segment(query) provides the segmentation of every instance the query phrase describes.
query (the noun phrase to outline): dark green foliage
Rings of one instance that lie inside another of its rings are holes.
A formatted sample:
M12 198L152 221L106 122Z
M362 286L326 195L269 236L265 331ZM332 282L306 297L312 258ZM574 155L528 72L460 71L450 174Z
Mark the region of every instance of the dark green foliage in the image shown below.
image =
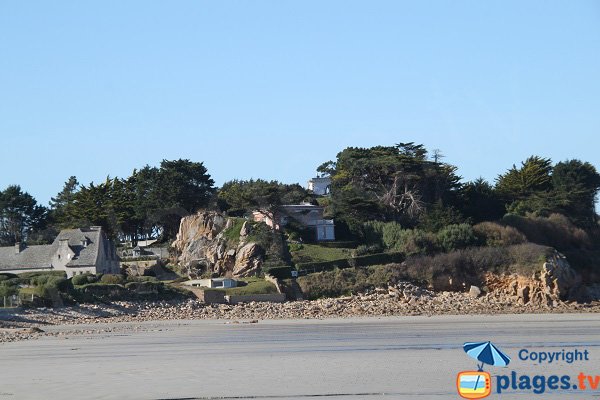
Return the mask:
M344 222L355 235L360 235L362 223L371 220L394 220L408 226L412 226L418 223L419 216L431 205L437 202L451 203L455 200L459 184L459 177L455 174L456 168L438 161L431 161L426 159L427 151L423 146L412 143L400 143L395 146L378 146L370 148L347 148L338 154L336 162L329 162L320 167L322 171L330 174L332 179L332 196L331 207L336 219Z
M83 274L81 275L76 275L71 278L72 284L76 286L79 286L84 285L89 283L93 283L97 281L97 277L95 275L89 274Z
M0 191L0 245L3 246L13 245L17 242L25 241L35 232L42 231L47 228L48 216L48 211L45 207L38 205L36 200L27 192L23 192L20 186L16 185L10 185L4 191Z
M468 182L461 188L460 197L459 208L464 217L469 219L474 223L485 221L493 221L501 218L505 213L505 206L499 195L493 186L482 178L479 178L474 181Z
M292 277L292 272L294 268L288 266L284 266L282 267L274 267L263 271L264 273L272 276L278 279L288 279Z
M459 224L465 222L465 219L461 213L453 206L446 206L441 202L437 202L419 217L419 229L432 232L436 232L445 227L445 226Z
M437 240L442 249L447 252L474 246L479 243L471 226L467 224L460 224L458 225L449 225L440 230L437 235Z
M63 190L54 200L60 225L67 227L76 227L94 225L101 225L112 237L119 235L128 238L155 236L160 229L165 238L173 238L178 228L181 217L207 206L214 192L213 181L202 163L180 160L163 160L158 168L147 166L138 171L134 171L128 179L108 178L100 184L91 183L87 186L76 186L76 180L70 179Z
M595 203L597 194L600 187L600 176L593 165L587 162L582 162L578 160L571 160L558 163L554 168L552 176L552 182L555 195L555 201L560 211L566 215L577 224L584 227L590 228L594 226L597 220L597 216L595 212Z
M511 199L522 200L531 196L549 192L551 188L552 176L552 165L550 159L532 156L520 164L522 165L518 169L515 165L504 174L500 175L497 179L496 188L501 194Z
M278 207L283 204L296 204L309 198L308 192L298 184L285 184L275 181L268 181L259 179L246 181L240 180L235 180L227 182L222 186L218 193L218 200L220 209L227 212L231 215L241 216L250 212L257 210L261 210L270 216L277 211Z

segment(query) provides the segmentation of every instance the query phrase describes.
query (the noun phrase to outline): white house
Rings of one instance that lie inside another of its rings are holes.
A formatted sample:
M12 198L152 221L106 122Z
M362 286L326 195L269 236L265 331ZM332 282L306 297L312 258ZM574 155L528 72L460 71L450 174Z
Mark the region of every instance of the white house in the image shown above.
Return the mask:
M307 182L307 189L311 191L317 195L327 195L330 193L331 179L330 177L318 177L318 176L311 179Z

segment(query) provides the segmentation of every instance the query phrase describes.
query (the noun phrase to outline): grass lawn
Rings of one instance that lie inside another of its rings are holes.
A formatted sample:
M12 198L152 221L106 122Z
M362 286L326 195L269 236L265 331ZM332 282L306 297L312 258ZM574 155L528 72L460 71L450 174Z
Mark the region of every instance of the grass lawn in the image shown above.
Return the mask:
M296 263L330 261L349 258L351 255L352 249L346 248L330 248L314 244L303 244L302 249L291 252L293 262Z
M224 289L227 295L240 295L261 294L265 294L278 293L275 285L261 278L253 277L249 278L241 278L236 280L248 283L246 286L241 286L234 288Z

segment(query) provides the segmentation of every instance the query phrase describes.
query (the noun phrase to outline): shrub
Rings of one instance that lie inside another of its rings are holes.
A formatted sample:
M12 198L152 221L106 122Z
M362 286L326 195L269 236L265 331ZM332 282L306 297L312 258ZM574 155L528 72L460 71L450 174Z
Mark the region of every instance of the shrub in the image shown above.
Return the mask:
M363 238L364 242L369 245L376 244L383 245L383 231L386 224L380 221L368 221L363 223L361 231Z
M87 284L96 282L97 278L93 275L88 273L80 275L74 275L71 279L72 284L76 286L79 286Z
M399 223L392 222L386 223L383 227L383 243L386 248L393 249L400 240L401 242L403 235L404 231Z
M525 235L528 241L539 244L553 247L561 251L575 249L588 249L592 247L592 241L588 234L583 230L574 225L568 218L560 214L553 214L548 217L526 217L510 214L503 218L502 223L517 229Z
M3 284L5 283L3 281L1 285L0 283L0 301L2 301L4 296L5 297L16 295L18 292L18 288L15 286Z
M403 253L408 256L415 255L423 255L435 253L439 247L435 236L433 233L427 232L417 229L410 230L402 230L398 238L398 241L394 243L389 248Z
M101 277L100 282L104 284L110 284L114 285L123 284L124 280L123 276L118 274L105 274Z
M384 250L383 249L380 245L375 244L373 245L359 245L352 253L354 257L357 257L369 254L373 254L380 253Z
M300 243L289 243L288 245L290 253L291 252L298 251L303 249L303 245Z
M493 247L514 245L524 243L528 240L519 230L511 226L506 226L493 222L483 222L474 226L473 230L479 241L487 246L495 246Z
M477 245L477 239L471 226L467 224L460 224L456 225L449 225L440 230L437 235L438 243L444 251L448 252L472 246Z

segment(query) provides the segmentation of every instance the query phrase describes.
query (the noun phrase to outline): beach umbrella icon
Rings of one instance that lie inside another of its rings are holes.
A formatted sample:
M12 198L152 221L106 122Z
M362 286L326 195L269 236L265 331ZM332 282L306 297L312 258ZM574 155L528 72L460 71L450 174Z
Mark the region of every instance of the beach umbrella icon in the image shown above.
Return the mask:
M510 358L502 352L494 345L489 341L485 342L470 342L464 343L463 348L466 353L471 357L481 362L481 365L477 365L481 372L484 364L495 366L507 366L510 362Z

